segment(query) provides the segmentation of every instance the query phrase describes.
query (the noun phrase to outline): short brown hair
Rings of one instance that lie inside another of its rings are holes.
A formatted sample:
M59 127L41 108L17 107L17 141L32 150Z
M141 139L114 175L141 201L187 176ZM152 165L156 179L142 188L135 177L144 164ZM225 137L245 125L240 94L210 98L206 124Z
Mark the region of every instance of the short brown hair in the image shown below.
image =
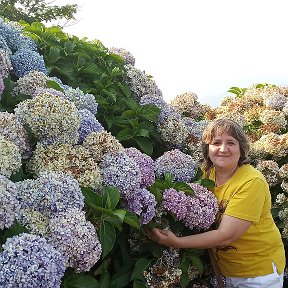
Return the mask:
M220 118L210 122L205 129L202 136L202 151L204 159L205 170L208 171L213 165L213 164L209 157L209 145L212 141L215 136L220 135L224 132L226 132L231 136L235 138L239 142L240 148L240 158L238 163L238 167L244 164L250 163L248 156L249 150L250 148L249 141L242 127L238 123L231 119L227 118Z

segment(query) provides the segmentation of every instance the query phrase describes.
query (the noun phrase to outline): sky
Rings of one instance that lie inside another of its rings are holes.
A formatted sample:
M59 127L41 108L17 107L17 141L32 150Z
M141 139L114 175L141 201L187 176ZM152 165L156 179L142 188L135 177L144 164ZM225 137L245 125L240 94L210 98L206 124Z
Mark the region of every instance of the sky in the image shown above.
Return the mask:
M71 35L75 35L81 38L86 36L89 40L98 39L108 48L112 47L123 48L131 53L136 59L135 67L151 75L162 92L164 99L168 102L180 94L187 92L192 92L198 95L198 101L215 107L219 106L225 96L233 95L227 92L231 86L236 86L242 88L247 87L260 83L265 83L288 86L288 33L287 0L137 0L56 0L54 4L59 5L77 3L80 9L76 15L78 23L64 28L64 31Z

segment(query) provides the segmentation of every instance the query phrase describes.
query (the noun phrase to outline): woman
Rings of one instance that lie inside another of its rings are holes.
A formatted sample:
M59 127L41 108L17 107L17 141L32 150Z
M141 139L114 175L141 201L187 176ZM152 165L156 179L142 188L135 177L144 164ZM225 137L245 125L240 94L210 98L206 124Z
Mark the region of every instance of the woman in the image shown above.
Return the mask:
M207 126L203 134L203 143L202 147L205 164L205 175L215 182L214 193L219 203L219 212L216 223L218 228L200 234L181 237L177 237L172 231L164 231L156 228L151 231L151 238L160 244L176 248L213 248L213 256L219 267L221 274L226 277L226 287L250 287L283 288L283 273L285 265L285 253L280 233L271 215L271 199L269 187L263 175L249 164L248 158L249 144L246 136L240 125L230 119L217 119Z

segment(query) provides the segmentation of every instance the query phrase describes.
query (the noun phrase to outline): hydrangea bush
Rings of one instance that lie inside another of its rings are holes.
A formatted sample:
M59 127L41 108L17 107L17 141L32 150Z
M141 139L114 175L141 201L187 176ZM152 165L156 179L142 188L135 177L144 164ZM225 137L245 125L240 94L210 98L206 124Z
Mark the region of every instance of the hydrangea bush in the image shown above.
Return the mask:
M168 249L151 242L145 235L146 230L156 226L172 230L178 235L186 235L211 229L218 210L218 203L210 189L214 185L207 179L201 179L201 135L208 122L221 116L232 117L243 126L250 139L252 164L266 176L271 189L273 204L273 215L282 234L285 247L288 243L288 183L287 153L288 88L266 84L256 85L246 88L231 87L230 91L233 95L224 99L219 107L215 108L200 103L196 94L192 92L180 93L169 104L165 101L161 91L152 77L136 67L133 55L124 49L113 47L108 49L99 41L89 41L65 34L59 27L46 28L42 23L21 24L0 20L0 27L0 195L0 239L2 246L0 257L0 287L75 287L74 283L83 287L149 287L153 288L172 287L216 287L207 252L195 249Z

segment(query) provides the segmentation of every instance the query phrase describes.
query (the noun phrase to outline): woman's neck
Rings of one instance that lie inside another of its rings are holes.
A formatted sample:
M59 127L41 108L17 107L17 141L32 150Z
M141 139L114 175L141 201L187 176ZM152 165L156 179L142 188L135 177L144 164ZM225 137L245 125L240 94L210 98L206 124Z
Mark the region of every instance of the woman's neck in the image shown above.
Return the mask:
M227 169L215 168L215 181L216 186L220 186L224 184L233 176L236 171L238 167L238 164L237 166L232 168L228 170Z

